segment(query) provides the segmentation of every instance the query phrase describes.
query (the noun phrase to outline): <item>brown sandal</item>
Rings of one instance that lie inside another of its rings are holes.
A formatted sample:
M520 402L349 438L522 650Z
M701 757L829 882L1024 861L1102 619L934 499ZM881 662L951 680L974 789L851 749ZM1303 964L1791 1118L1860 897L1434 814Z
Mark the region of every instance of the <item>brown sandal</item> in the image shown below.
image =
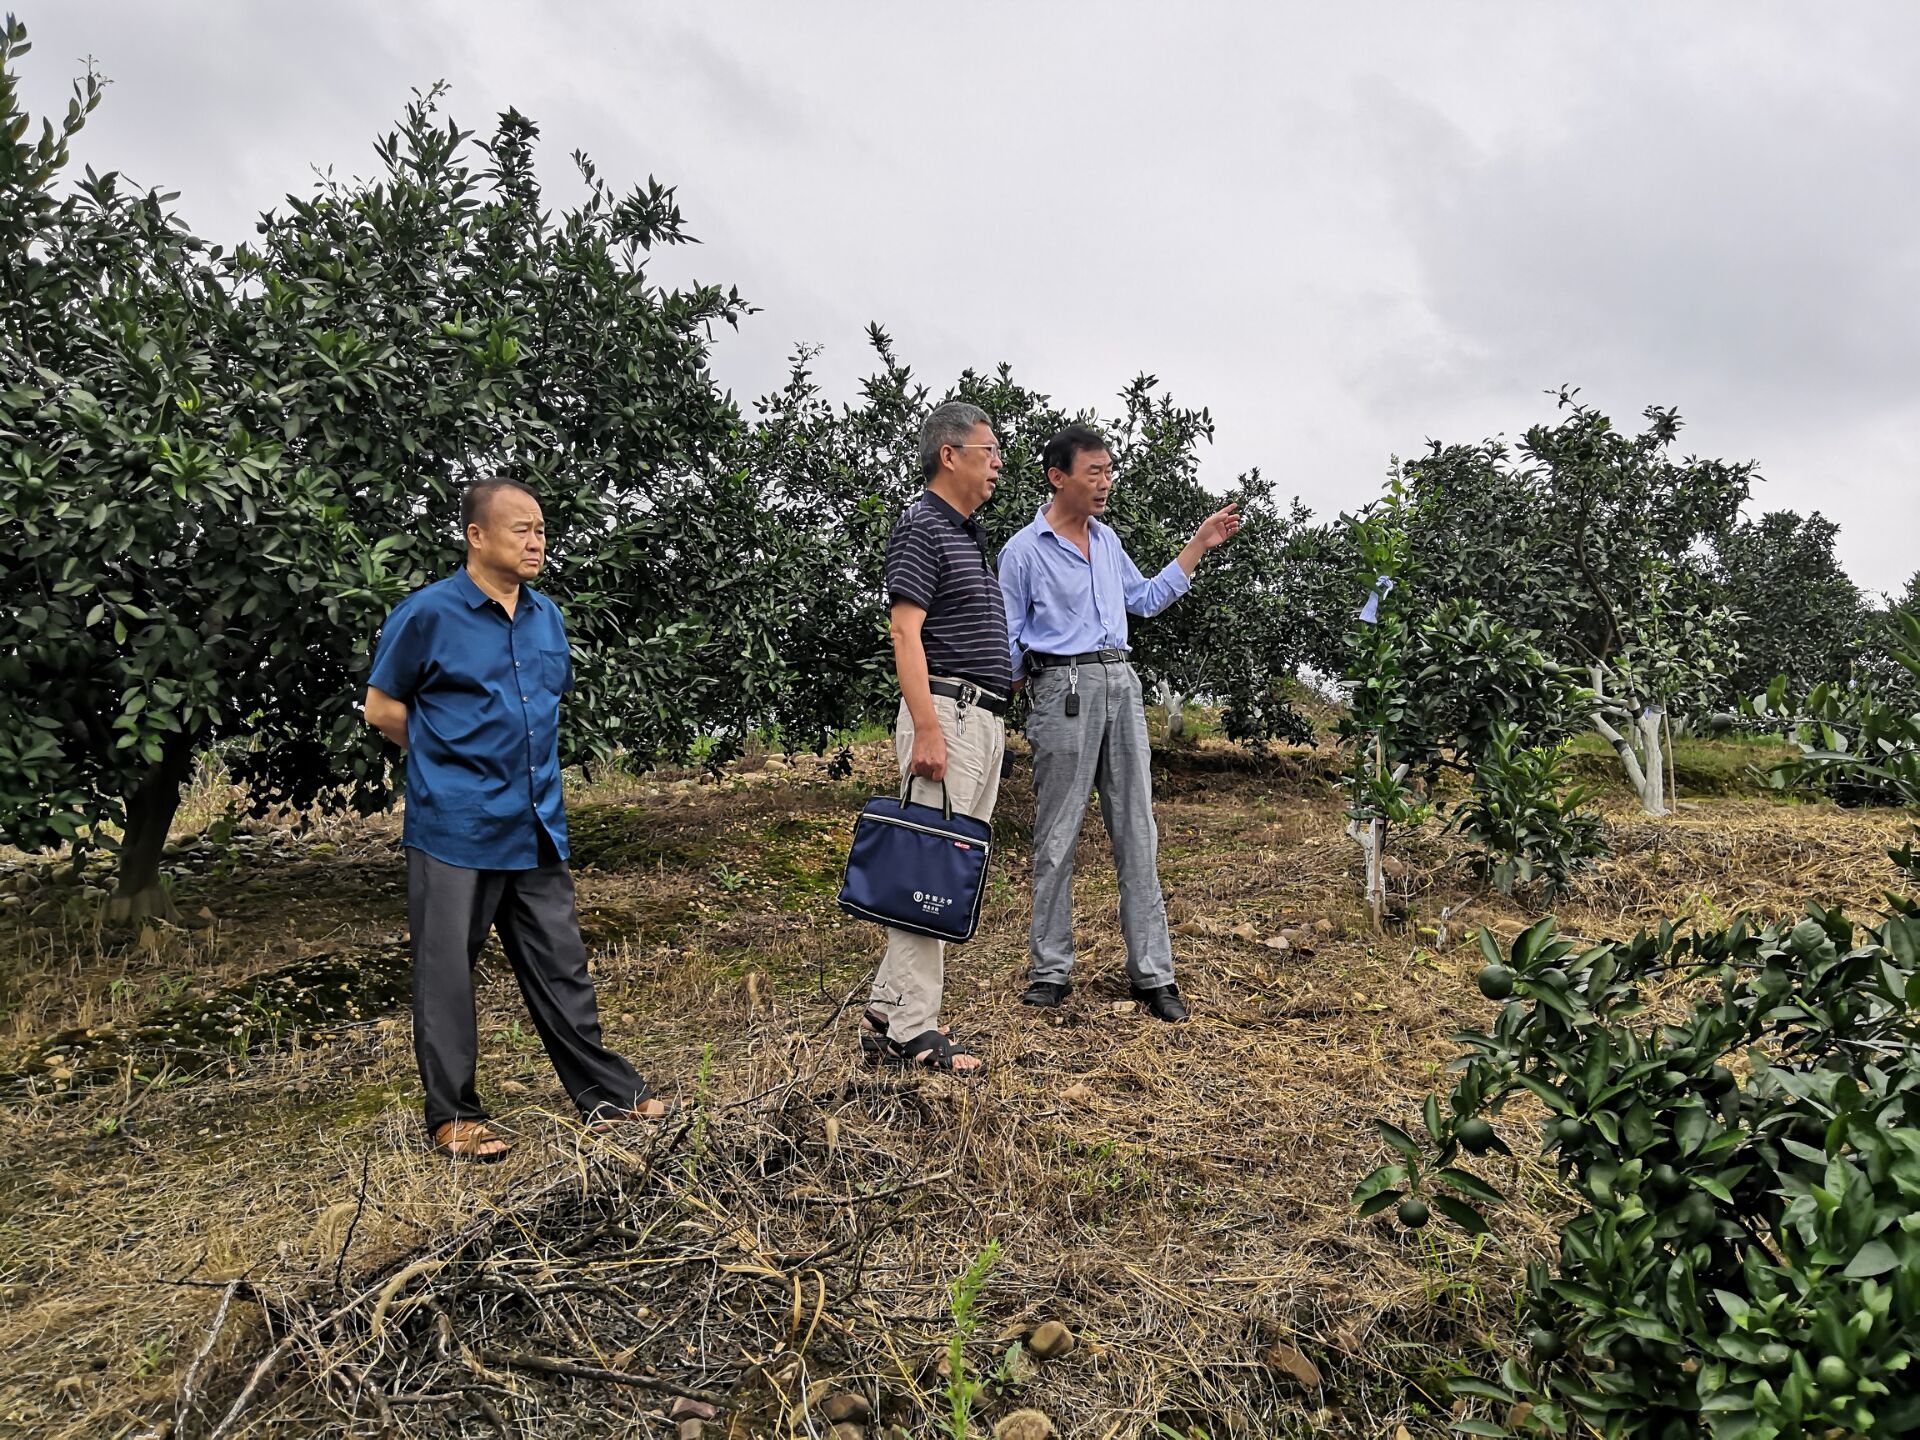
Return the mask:
M506 1159L510 1148L501 1136L480 1120L455 1118L435 1127L432 1133L434 1153L451 1160L479 1163L496 1163Z

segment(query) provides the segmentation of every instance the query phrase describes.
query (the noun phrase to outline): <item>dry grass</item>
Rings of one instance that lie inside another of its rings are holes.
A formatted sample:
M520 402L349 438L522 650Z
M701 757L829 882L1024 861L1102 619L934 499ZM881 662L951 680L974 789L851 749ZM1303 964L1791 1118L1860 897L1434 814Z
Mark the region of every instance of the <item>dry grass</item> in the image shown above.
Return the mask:
M1078 990L1058 1015L1023 1010L1025 772L1003 794L1003 852L980 937L951 958L948 1016L994 1068L980 1085L859 1067L846 998L860 994L880 941L830 904L854 797L883 780L887 755L867 746L852 786L804 761L717 787L681 778L575 800L579 886L609 1033L688 1104L687 1122L655 1135L587 1138L571 1122L502 966L489 960L481 993L482 1087L519 1141L505 1166L452 1170L423 1152L406 1021L386 1016L160 1084L132 1080L6 1108L0 1176L0 1426L49 1437L214 1432L264 1358L273 1357L230 1433L599 1435L656 1424L663 1400L644 1380L724 1398L735 1434L822 1434L819 1386L861 1389L921 1436L944 1405L938 1364L953 1328L946 1287L996 1238L968 1363L997 1380L982 1414L1037 1405L1070 1436L1443 1433L1445 1376L1505 1353L1517 1256L1551 1245L1552 1178L1528 1163L1487 1172L1519 1199L1499 1220L1508 1251L1476 1254L1454 1235L1354 1220L1345 1194L1380 1158L1372 1117L1404 1118L1442 1076L1450 1031L1482 1021L1471 926L1516 931L1534 912L1475 890L1431 837L1403 846L1405 929L1377 941L1361 928L1354 868L1322 757L1294 753L1251 767L1206 744L1169 762L1159 781L1164 877L1195 1022L1166 1028L1126 1005L1105 841L1092 821L1081 854ZM16 924L2 1069L51 1029L150 1010L164 975L209 989L317 950L392 944L404 924L390 820L313 841L289 837L187 882L183 900L218 911L215 931L101 953L85 932ZM1613 857L1558 905L1565 930L1614 935L1674 914L1791 909L1812 895L1866 909L1893 874L1881 852L1904 831L1900 817L1714 799L1659 823L1612 814ZM1069 1358L1038 1366L1009 1348L1049 1316L1083 1337ZM1321 920L1310 954L1258 942ZM1289 1374L1275 1345L1294 1346L1318 1368L1319 1384ZM567 1378L536 1367L558 1358L602 1373Z

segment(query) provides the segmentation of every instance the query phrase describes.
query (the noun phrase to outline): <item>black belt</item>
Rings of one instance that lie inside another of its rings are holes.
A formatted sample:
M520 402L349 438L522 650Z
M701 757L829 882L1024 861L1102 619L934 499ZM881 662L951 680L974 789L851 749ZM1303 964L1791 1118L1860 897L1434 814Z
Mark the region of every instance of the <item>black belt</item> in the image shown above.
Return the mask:
M1072 655L1056 655L1030 651L1026 653L1026 663L1029 671L1068 666L1102 664L1128 664L1129 652L1115 648L1104 648L1099 650Z
M932 694L957 700L964 709L969 706L976 707L994 715L1004 717L1010 708L1008 698L986 690L971 682L958 682L936 679L931 679L928 685Z

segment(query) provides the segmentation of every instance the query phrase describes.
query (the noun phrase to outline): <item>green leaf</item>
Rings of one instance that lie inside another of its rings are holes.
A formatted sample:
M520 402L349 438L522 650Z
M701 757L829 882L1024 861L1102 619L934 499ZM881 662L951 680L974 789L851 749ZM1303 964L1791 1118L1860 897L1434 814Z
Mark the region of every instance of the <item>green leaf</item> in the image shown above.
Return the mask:
M1732 1206L1735 1202L1731 1193L1721 1181L1711 1176L1692 1176L1690 1183L1727 1205Z
M1674 1122L1676 1140L1683 1155L1690 1155L1698 1149L1706 1138L1712 1123L1704 1107L1690 1107L1679 1111Z
M1515 1082L1537 1097L1545 1105L1563 1115L1570 1115L1574 1113L1574 1106L1561 1092L1532 1076L1520 1075L1515 1077Z
M1475 1235L1491 1235L1491 1228L1478 1211L1464 1202L1451 1196L1435 1193L1430 1197L1432 1206L1469 1233Z
M1885 1241L1876 1239L1869 1241L1859 1249L1842 1273L1846 1277L1852 1279L1865 1279L1886 1273L1899 1267L1899 1258Z
M1888 919L1881 928L1881 942L1901 965L1910 970L1920 968L1920 921L1910 917L1895 916Z
M1450 1379L1447 1383L1447 1389L1454 1398L1464 1397L1484 1399L1501 1404L1513 1404L1516 1397L1510 1392L1487 1381L1472 1377Z
M1737 1325L1751 1312L1751 1307L1743 1297L1733 1292L1716 1288L1712 1292L1729 1318Z
M1408 1182L1409 1174L1406 1166L1390 1164L1378 1167L1356 1185L1350 1197L1352 1203L1360 1203L1386 1187L1402 1186Z
M1455 1432L1466 1435L1486 1437L1510 1437L1512 1432L1500 1425L1490 1420L1474 1418L1455 1419L1451 1427Z
M1420 1146L1401 1128L1384 1120L1376 1119L1374 1123L1377 1131L1387 1143L1402 1154L1412 1163L1418 1164L1422 1154Z
M1446 1184L1477 1200L1491 1204L1503 1203L1504 1198L1499 1191L1478 1177L1458 1168L1445 1168L1436 1172L1437 1178Z

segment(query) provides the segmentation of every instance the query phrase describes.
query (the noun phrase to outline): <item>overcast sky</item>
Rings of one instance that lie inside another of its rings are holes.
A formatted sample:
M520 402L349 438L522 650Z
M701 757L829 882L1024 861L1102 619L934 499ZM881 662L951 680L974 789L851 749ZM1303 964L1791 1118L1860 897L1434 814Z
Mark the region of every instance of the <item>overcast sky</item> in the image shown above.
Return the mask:
M744 404L780 383L795 343L824 346L816 371L838 401L868 369L863 327L878 320L928 384L1009 360L1019 379L1069 407L1100 406L1143 369L1217 420L1209 484L1256 465L1325 515L1370 499L1392 452L1522 430L1552 413L1545 389L1570 381L1627 427L1649 403L1681 409L1686 450L1760 462L1755 508L1820 509L1840 522L1842 559L1864 587L1899 590L1920 561L1920 47L1920 7L1909 4L1198 4L610 4L15 0L36 45L24 63L28 103L50 109L89 55L113 83L76 159L183 192L177 207L202 236L231 243L318 166L362 175L413 86L450 81L449 113L482 133L511 104L543 126L543 171L560 197L577 147L620 186L653 175L676 186L698 246L660 263L657 275L735 283L762 312L716 345L715 371Z

